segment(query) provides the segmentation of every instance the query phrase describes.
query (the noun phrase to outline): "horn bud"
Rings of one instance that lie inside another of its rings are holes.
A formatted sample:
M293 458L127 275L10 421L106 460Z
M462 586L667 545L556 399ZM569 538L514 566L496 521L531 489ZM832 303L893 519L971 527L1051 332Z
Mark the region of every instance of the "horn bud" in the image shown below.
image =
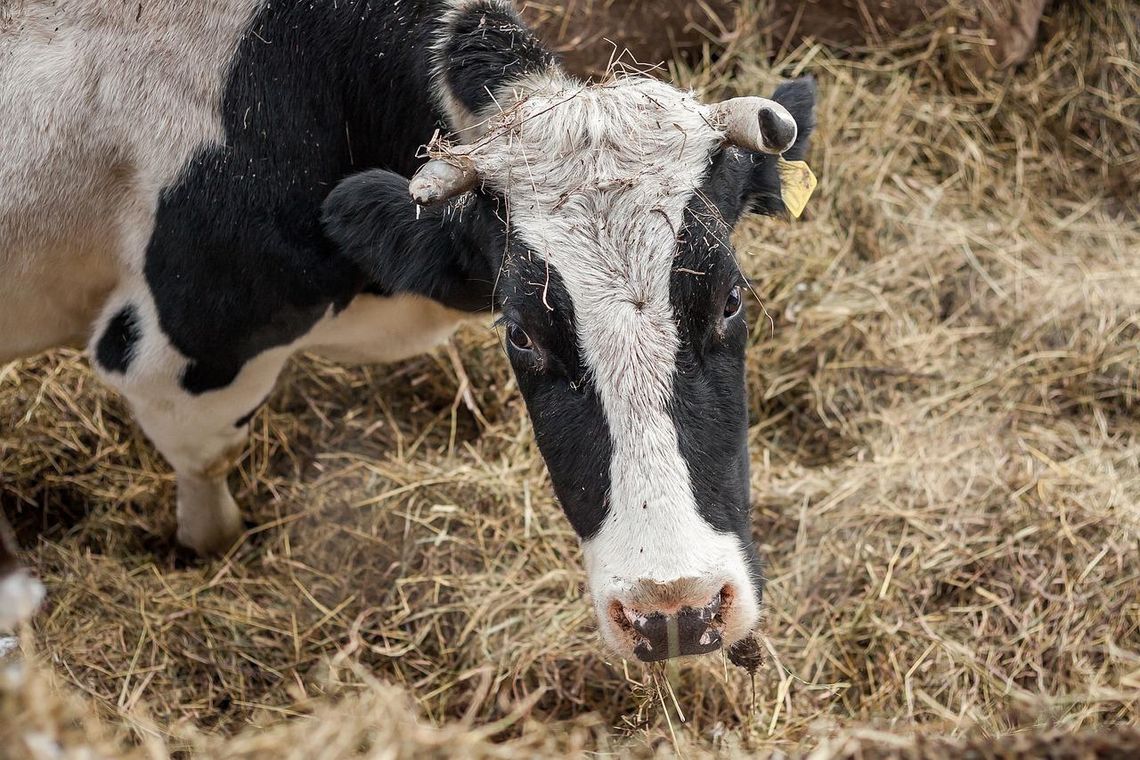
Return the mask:
M712 105L712 122L725 132L725 142L751 151L772 154L780 154L789 149L795 142L798 132L796 121L784 106L770 99L758 97L737 97Z
M420 205L432 205L440 203L472 190L478 184L478 177L473 161L464 155L443 159L433 159L424 164L415 174L409 184L409 192L416 203Z

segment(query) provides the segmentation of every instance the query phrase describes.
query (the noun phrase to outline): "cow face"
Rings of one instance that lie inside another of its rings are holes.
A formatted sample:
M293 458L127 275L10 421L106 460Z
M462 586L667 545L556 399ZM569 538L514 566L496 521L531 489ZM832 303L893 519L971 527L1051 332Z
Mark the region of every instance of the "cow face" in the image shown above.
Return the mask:
M744 154L728 147L712 113L685 93L651 79L632 78L592 88L548 78L489 129L478 148L465 153L481 182L481 192L501 198L507 243L496 290L506 346L559 500L581 540L591 593L604 639L615 651L647 660L711 651L748 633L758 621L761 590L759 561L751 539L744 354L749 330L745 306L746 284L735 259L729 233L741 209Z
M391 175L349 180L326 203L326 228L344 250L390 290L400 291L413 255L450 261L434 268L440 282L418 281L419 292L439 298L489 282L505 345L560 503L581 540L589 586L603 640L618 654L647 661L711 651L745 637L758 623L762 590L759 559L751 538L744 364L748 333L747 286L729 241L733 224L752 201L775 209L780 191L771 153L805 149L813 88L807 81L786 90L804 126L777 102L755 98L707 107L685 92L650 78L634 77L588 85L565 77L534 53L536 71L520 73L479 100L477 87L449 82L472 67L442 71L452 121L464 135L462 143L440 146L407 188L418 202L413 225L407 199L366 202L365 183L400 185ZM350 228L363 222L372 229L384 227L385 242L364 244ZM404 248L399 264L377 265L375 250L383 246Z

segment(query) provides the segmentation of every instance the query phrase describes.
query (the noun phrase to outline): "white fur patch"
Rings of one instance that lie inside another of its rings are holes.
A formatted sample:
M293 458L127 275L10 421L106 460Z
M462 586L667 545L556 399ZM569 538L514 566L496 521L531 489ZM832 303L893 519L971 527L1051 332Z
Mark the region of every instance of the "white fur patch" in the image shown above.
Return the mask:
M701 184L724 133L708 122L709 110L688 93L648 78L628 78L590 87L554 74L514 83L517 102L493 120L489 134L465 148L486 184L506 196L511 226L532 251L558 268L572 301L585 360L604 407L613 443L609 514L598 534L583 545L591 589L602 620L606 603L615 597L628 604L637 581L697 580L712 596L727 582L734 586L737 607L724 639L731 642L755 626L758 604L738 537L718 532L699 515L687 467L669 411L679 338L670 298L670 280L685 208Z

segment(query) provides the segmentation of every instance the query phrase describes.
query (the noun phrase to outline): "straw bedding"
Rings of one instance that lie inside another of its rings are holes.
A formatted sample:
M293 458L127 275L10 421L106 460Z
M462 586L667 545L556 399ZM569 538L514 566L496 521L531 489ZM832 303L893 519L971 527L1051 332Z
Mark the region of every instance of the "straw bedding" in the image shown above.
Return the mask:
M1025 66L990 81L972 75L959 36L936 31L864 57L840 59L813 45L787 52L774 69L764 62L765 40L741 37L717 63L673 73L714 95L765 92L782 76L813 71L820 81L819 131L811 162L821 183L803 221L749 219L737 232L738 249L757 296L749 364L756 535L768 565L763 665L753 680L718 656L655 668L615 661L599 650L573 533L557 509L496 336L484 327L468 329L447 349L394 366L352 368L308 358L295 362L253 425L253 441L233 481L253 528L226 559L198 563L173 548L173 478L115 398L96 385L80 356L67 350L0 368L0 499L50 597L0 671L0 755L23 757L471 757L756 753L834 758L1133 757L1140 718L1140 271L1140 10L1128 0L1052 4L1043 21L1039 51Z

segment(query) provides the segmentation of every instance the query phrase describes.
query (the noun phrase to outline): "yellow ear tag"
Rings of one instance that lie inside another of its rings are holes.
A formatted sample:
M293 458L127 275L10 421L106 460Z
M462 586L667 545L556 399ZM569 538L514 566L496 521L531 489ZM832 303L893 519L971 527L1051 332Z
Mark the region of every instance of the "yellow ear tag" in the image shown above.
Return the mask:
M781 196L784 204L794 218L800 217L812 193L817 185L817 180L805 161L788 161L780 157L777 165L781 186Z

